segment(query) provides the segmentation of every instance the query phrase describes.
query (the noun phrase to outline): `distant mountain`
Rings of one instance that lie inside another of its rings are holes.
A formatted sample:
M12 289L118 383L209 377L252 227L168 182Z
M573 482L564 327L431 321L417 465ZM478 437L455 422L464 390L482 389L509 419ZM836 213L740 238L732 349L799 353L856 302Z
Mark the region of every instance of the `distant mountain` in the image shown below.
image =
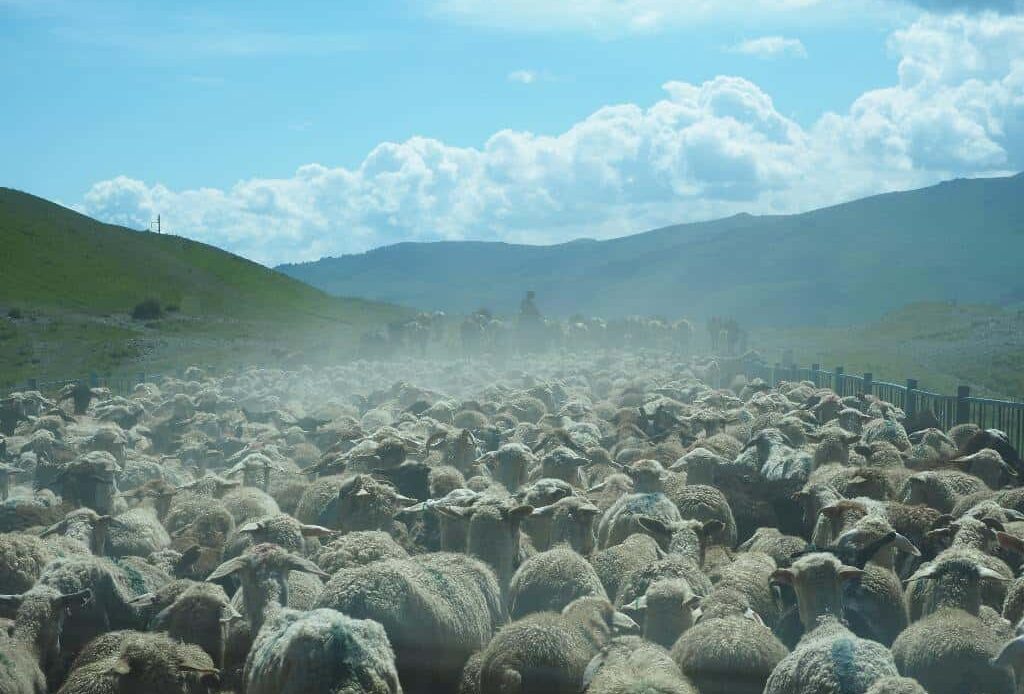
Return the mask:
M918 190L881 195L801 214L781 216L740 215L715 221L673 226L606 241L582 240L551 246L532 246L490 242L401 243L360 254L278 267L280 271L331 293L398 303L419 308L463 312L485 306L499 313L514 311L524 291L536 290L540 310L552 314L693 316L730 315L752 325L840 325L875 319L896 308L916 301L1009 302L1024 298L1024 178L1023 174L1004 178L957 180Z
M179 308L180 315L189 317L273 320L309 316L332 321L360 323L379 317L387 319L403 314L401 309L356 299L333 297L273 270L217 248L177 236L156 234L105 224L57 204L17 190L0 187L0 306L100 314L129 312L137 302L150 297Z

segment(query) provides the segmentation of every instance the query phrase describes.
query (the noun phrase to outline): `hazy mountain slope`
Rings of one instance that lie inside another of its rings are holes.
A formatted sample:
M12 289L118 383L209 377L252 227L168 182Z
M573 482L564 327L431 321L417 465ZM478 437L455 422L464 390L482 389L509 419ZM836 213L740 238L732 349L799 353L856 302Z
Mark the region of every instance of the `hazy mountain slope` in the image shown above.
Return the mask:
M702 316L723 313L756 324L846 324L873 319L909 302L952 300L987 303L1006 301L1024 295L1024 279L1018 267L1024 255L1024 174L1008 178L959 180L915 191L886 194L797 215L761 216L740 215L718 221L674 226L607 241L580 241L545 247L476 242L404 243L360 254L280 267L281 271L332 293L396 302L421 308L463 311L485 306L500 312L513 310L525 289L537 290L541 310L562 315L577 311L609 316L633 313Z

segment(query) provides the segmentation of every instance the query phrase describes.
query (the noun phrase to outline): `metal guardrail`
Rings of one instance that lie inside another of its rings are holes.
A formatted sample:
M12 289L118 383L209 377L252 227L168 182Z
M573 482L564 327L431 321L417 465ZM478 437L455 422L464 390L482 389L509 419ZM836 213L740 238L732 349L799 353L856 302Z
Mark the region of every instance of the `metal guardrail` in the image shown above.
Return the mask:
M859 393L872 394L900 408L910 417L922 413L930 412L945 431L958 424L974 423L984 428L998 429L1006 433L1010 441L1018 450L1024 447L1024 402L1018 402L972 397L968 386L960 386L955 395L941 394L921 389L916 379L908 379L904 385L875 380L870 372L861 375L847 374L841 365L829 371L814 363L810 368L788 365L751 362L744 365L744 373L749 378L760 378L773 386L783 381L810 381L817 387L831 389L842 397L852 396Z

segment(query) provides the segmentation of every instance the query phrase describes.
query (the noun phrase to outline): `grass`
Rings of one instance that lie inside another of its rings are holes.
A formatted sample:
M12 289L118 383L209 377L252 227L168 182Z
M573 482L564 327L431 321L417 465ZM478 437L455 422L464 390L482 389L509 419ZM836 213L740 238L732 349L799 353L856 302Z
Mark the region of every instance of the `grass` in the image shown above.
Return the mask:
M333 297L279 273L206 244L174 236L141 232L99 222L29 194L0 188L0 249L4 258L0 281L0 388L9 387L28 378L49 379L76 377L92 372L105 375L184 366L193 363L236 365L247 360L271 363L291 354L304 353L310 361L346 356L363 330L408 315L408 309L359 299ZM165 310L158 320L131 320L132 309L146 299L157 300Z
M954 394L958 385L969 385L975 395L1007 399L1024 399L1024 308L1017 306L960 305L951 303L924 303L910 305L888 314L879 321L865 325L837 328L756 329L750 343L762 352L769 361L779 361L783 350L792 348L797 364L820 363L825 370L841 364L849 374L871 372L876 380L902 383L908 378L916 378L921 388L947 394Z

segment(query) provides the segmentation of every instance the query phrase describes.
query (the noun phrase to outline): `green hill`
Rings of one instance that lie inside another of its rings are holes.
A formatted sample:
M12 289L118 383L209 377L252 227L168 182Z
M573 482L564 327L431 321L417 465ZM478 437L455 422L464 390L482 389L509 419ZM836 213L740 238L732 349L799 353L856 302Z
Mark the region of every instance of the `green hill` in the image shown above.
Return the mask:
M400 303L419 308L462 312L485 306L499 313L513 312L525 289L536 290L541 311L562 316L576 312L611 317L632 314L702 317L728 314L751 326L838 326L872 321L903 305L924 300L1006 305L1024 299L1024 277L1018 268L1024 255L1024 174L1012 177L952 181L925 189L881 195L802 214L779 216L740 215L711 222L680 225L605 241L582 240L548 247L479 242L404 243L360 254L280 267L280 271L332 293Z
M282 274L216 248L176 236L142 232L103 223L37 197L8 188L0 191L0 386L31 377L64 378L92 370L103 372L183 365L196 361L238 363L245 358L268 361L273 355L305 350L336 356L365 328L406 315L407 309L363 300L333 297ZM150 297L167 309L161 320L142 322L130 319L132 307Z

